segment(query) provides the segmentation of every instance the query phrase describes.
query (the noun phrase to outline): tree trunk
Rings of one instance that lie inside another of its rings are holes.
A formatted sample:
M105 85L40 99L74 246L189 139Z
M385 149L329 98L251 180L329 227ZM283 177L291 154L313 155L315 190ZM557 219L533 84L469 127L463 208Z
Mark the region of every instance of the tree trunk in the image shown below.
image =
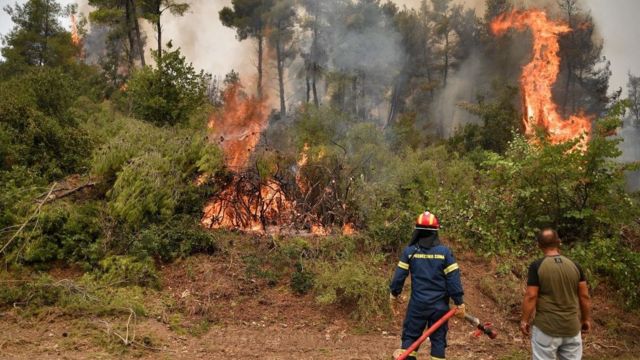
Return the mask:
M284 76L284 56L280 38L276 39L276 57L278 76L279 89L280 105L280 116L283 120L286 116L286 103L285 99Z
M127 54L127 57L129 69L128 69L130 74L134 67L134 56L137 46L136 46L133 33L132 20L131 2L126 0L125 5L125 11L126 29L128 42L129 46L129 50Z
M366 86L365 88L366 80L366 75L364 71L363 70L360 74L360 92L359 97L360 101L359 112L360 115L363 120L367 120L368 118L368 110L366 98Z
M386 121L385 128L388 124L392 124L395 120L397 112L399 105L399 101L400 85L401 81L397 79L393 88L392 93L389 109L389 113L387 119L387 123Z
M447 83L448 74L449 62L449 32L448 30L445 34L445 38L444 59L444 64L443 83L443 87L446 87Z
M311 87L309 73L309 65L307 65L307 68L305 74L306 92L306 101L307 105L310 101L311 95Z
M156 21L157 35L157 52L158 60L159 64L161 62L162 54L162 36L161 17L162 13L160 8L161 4L162 3L158 0L157 3L158 6L156 10L157 17Z
M317 84L316 86L318 71L319 71L319 67L317 63L319 55L318 52L318 13L319 11L316 7L316 11L315 18L313 28L313 41L311 58L312 62L312 88L314 103L317 108L319 106L319 102L317 90Z
M357 116L358 112L358 90L357 75L353 75L355 76L352 76L352 87L351 91L352 101L352 112L354 116Z
M568 63L567 70L567 78L566 78L564 94L562 104L562 113L563 117L567 117L567 112L568 114L567 108L569 104L569 101L570 95L573 79L573 72L572 65Z
M144 68L146 65L144 50L144 44L142 43L142 39L137 13L136 7L135 0L129 0L131 5L133 21L135 33L137 48L140 58L141 64Z
M319 102L317 90L317 76L318 66L315 62L313 65L312 80L312 90L314 102L315 106L318 107L319 106Z
M258 98L262 98L263 93L262 95L263 85L262 87L263 79L263 58L264 48L263 50L264 37L260 34L258 37L258 64L257 69L258 73L257 90L257 94Z
M45 17L44 40L43 47L40 53L39 65L44 66L46 62L46 54L48 50L49 28L49 7L50 3L49 0L45 0L46 5L45 12L46 16Z

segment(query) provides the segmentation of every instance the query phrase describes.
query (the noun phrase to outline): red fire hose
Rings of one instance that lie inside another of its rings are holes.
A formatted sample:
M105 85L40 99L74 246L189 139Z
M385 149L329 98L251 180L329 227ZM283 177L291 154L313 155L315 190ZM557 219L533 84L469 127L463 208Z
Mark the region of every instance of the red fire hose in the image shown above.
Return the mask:
M417 340L404 352L395 360L404 360L414 351L432 334L441 326L457 313L457 307L454 307L428 329L424 332L422 336Z
M449 319L456 314L459 308L454 307L428 329L424 332L422 336L418 339L406 350L398 357L394 360L404 360L414 351L432 334ZM497 333L493 328L491 323L482 324L479 319L469 314L465 314L465 320L467 321L478 329L475 336L479 337L483 334L487 335L490 339L494 339L497 337Z

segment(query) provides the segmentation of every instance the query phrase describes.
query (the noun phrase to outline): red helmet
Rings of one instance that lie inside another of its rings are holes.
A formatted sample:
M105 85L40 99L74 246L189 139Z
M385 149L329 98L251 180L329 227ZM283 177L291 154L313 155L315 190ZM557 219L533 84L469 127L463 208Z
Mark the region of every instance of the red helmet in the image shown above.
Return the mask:
M438 218L435 215L428 211L426 211L418 216L416 223L416 229L436 230L434 231L440 230L440 226Z

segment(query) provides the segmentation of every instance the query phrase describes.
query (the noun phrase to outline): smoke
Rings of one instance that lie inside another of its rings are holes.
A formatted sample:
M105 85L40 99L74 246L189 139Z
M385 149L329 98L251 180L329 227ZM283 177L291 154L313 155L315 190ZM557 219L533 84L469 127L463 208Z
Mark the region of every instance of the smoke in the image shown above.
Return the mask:
M163 16L164 25L163 38L167 41L171 40L174 47L179 47L186 58L193 63L195 67L214 75L222 77L232 70L239 72L244 79L254 76L257 60L254 42L250 39L239 42L235 36L235 30L223 26L219 19L219 11L225 6L231 6L231 0L191 0L190 9L183 17L175 16L170 14ZM155 48L156 37L150 25L146 30L148 37L148 47Z
M624 125L618 132L618 136L624 140L620 143L619 147L623 154L618 159L618 161L625 163L640 161L640 147L638 143L640 136L640 127L635 126L632 116L627 116L624 121ZM627 174L627 188L631 191L640 191L640 171L637 171Z
M358 76L359 86L363 98L358 101L364 101L364 107L373 110L371 115L379 119L386 114L388 103L385 98L387 92L395 78L400 72L406 57L401 42L401 36L393 29L387 16L374 4L361 3L355 11L361 18L354 19L355 15L345 16L345 9L336 2L329 2L324 10L325 22L329 25L324 28L325 41L323 45L328 51L328 67L333 70ZM351 8L348 12L355 12Z
M468 124L478 122L478 117L459 107L460 102L473 102L478 94L485 92L490 81L487 77L489 65L481 56L474 53L467 60L463 62L458 70L449 77L446 87L440 92L435 97L431 111L434 120L438 125L440 134L445 137L452 136L456 129Z
M617 0L614 6L613 2L598 0L585 0L591 9L594 20L600 32L605 40L604 44L603 53L611 62L612 75L610 81L610 89L614 91L623 88L623 97L627 95L626 87L628 71L640 76L640 47L636 45L640 34L640 26L636 18L640 10L640 2L636 0ZM630 116L628 116L622 129L620 129L619 136L624 140L620 145L620 150L624 153L618 160L624 162L640 161L640 128L634 126ZM640 171L627 174L627 186L629 190L636 191L640 190Z

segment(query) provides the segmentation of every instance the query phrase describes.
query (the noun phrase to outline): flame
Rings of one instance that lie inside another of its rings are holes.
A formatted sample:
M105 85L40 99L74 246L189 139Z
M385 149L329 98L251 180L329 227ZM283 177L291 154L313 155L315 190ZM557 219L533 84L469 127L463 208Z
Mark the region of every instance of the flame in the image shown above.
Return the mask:
M72 43L77 47L81 46L81 40L78 29L77 22L75 14L71 14L71 35Z
M343 225L342 230L342 234L345 236L351 236L356 234L357 232L354 224L350 223L347 223Z
M531 29L533 37L533 54L531 62L524 66L520 80L525 112L523 120L526 134L531 136L535 134L538 128L545 129L551 142L559 143L574 139L584 134L581 146L585 146L591 131L591 119L583 114L573 115L566 119L562 118L552 97L552 88L557 79L560 70L559 43L559 35L570 32L571 28L566 24L549 19L544 11L538 10L530 10L526 11L517 11L501 14L492 21L491 28L494 35L500 36L506 33L511 28L522 31L527 28Z
M299 206L287 196L283 184L273 179L263 180L250 171L249 160L259 142L262 133L268 125L267 99L247 96L243 91L240 82L229 86L223 93L224 108L213 114L209 120L208 126L215 141L219 143L224 153L226 167L234 173L233 178L224 185L224 189L213 197L205 206L201 222L203 226L213 229L237 229L249 232L281 232L287 229L295 230L296 225L307 227L312 235L327 235L329 232L314 215L302 216L295 211ZM303 194L308 191L308 187L302 179L299 169L306 165L309 159L308 154L309 147L306 143L297 164L296 183ZM195 181L203 184L207 178L203 177Z
M242 184L238 181L234 181L211 202L205 206L202 223L205 227L215 229L227 228L255 232L263 232L268 225L277 225L283 221L283 215L291 212L292 204L286 197L279 184L272 180L270 180L260 186L260 190L257 194L242 188Z
M214 114L209 121L209 128L212 129L224 152L226 165L233 170L238 171L246 167L251 154L259 142L261 133L268 126L268 118L266 98L249 97L242 92L242 85L238 82L228 87L223 93L224 107L221 112Z
M302 152L300 158L297 162L297 171L295 179L299 189L304 193L308 192L308 187L306 183L302 178L301 174L301 170L308 162L309 158L308 154L310 146L306 142L303 147Z

